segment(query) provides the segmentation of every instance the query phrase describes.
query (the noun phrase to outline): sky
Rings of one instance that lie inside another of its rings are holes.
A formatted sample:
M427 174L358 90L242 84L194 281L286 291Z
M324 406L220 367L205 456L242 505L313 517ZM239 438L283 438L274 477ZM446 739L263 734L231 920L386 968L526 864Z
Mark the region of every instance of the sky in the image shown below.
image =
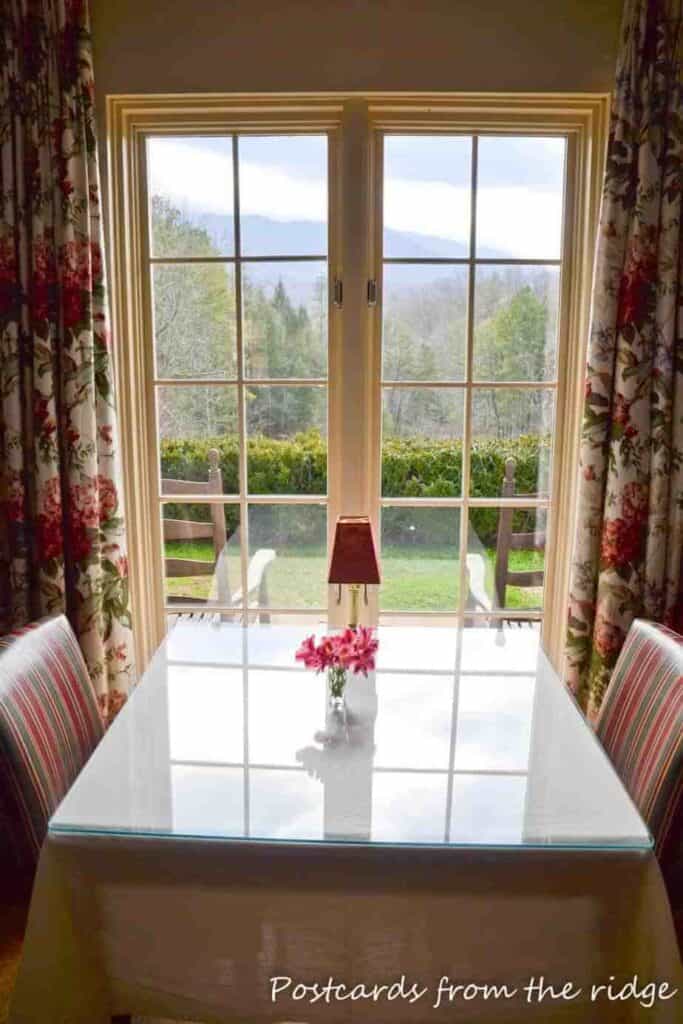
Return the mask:
M479 140L478 169L477 238L479 255L504 254L518 258L559 259L565 142L562 138L484 137ZM389 136L385 144L384 218L386 228L468 244L470 228L471 139L454 136ZM271 137L240 138L240 204L243 215L255 214L278 221L325 221L327 202L325 136ZM159 138L150 140L148 162L152 189L173 199L183 211L231 215L233 206L232 142L230 138Z

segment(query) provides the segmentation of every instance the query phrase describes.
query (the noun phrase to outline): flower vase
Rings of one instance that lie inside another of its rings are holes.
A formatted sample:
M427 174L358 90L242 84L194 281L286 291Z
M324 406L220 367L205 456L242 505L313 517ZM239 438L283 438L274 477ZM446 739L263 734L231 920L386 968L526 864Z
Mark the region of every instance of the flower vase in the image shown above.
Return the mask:
M339 667L333 667L328 670L329 699L328 704L328 733L339 738L346 734L347 727L347 715L344 691L347 680L347 670Z

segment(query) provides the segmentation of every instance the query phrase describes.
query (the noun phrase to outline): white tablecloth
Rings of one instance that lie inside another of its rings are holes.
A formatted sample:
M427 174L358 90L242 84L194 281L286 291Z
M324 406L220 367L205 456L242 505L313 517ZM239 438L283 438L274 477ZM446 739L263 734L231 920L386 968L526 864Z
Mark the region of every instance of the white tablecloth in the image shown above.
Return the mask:
M683 981L669 910L658 867L651 853L555 850L404 850L246 844L210 841L52 834L44 846L35 887L23 959L10 1018L11 1024L102 1024L114 1013L129 1012L206 1021L248 1022L285 1021L371 1022L472 1021L681 1022ZM392 984L404 976L403 992L426 990L418 999L388 998L388 991L351 1001L291 999L294 983L364 985ZM609 1001L603 991L590 1003L590 985L613 982L613 993L637 974L639 987L664 981L679 989L678 996L645 1009L637 998ZM466 1002L461 989L452 1003L434 1007L441 976L452 984L487 983L519 990L511 997L480 994ZM528 1002L524 985L541 978L558 989L568 982L584 989L578 997ZM292 978L292 985L273 1002L271 978Z

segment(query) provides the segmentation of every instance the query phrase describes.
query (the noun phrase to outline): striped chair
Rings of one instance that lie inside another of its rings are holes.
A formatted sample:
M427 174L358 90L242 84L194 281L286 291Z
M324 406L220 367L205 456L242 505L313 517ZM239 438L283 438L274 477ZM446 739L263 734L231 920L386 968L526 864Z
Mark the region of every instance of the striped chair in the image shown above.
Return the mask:
M596 723L596 732L629 793L651 831L679 930L679 938L683 935L683 638L664 627L639 619L633 622L616 665Z
M66 618L62 615L0 638L0 816L6 819L5 834L9 836L12 855L20 871L30 874L35 867L50 817L84 765L103 734L103 726L95 695L80 648Z

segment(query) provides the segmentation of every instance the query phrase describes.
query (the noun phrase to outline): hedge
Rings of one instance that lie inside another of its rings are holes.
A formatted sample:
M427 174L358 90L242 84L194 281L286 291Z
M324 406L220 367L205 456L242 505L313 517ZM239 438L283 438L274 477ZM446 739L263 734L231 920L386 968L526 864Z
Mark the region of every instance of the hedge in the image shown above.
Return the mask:
M259 436L247 440L250 492L256 494L325 494L327 489L327 443L316 430L282 440ZM462 445L459 441L434 441L390 438L382 443L383 495L394 497L438 497L457 496L461 493ZM547 465L550 437L534 435L510 440L474 441L471 452L471 494L477 498L500 495L506 459L512 457L516 464L516 494L535 494L538 489L539 458ZM209 449L218 449L225 493L238 493L238 441L234 435L213 438L161 441L161 477L202 481L207 479ZM294 506L261 508L250 534L252 543L323 542L325 534L323 514L315 525ZM422 540L409 531L415 513L410 509L395 509L385 520L384 541L399 542L410 534L413 540L435 544L447 542L452 535L452 521L446 513L434 517ZM497 513L496 509L471 509L471 526L485 545L495 544ZM207 506L194 505L188 517L188 506L173 505L168 508L169 517L208 519ZM514 530L532 530L536 522L532 511L515 513ZM237 510L228 506L226 516L231 531L237 524Z

